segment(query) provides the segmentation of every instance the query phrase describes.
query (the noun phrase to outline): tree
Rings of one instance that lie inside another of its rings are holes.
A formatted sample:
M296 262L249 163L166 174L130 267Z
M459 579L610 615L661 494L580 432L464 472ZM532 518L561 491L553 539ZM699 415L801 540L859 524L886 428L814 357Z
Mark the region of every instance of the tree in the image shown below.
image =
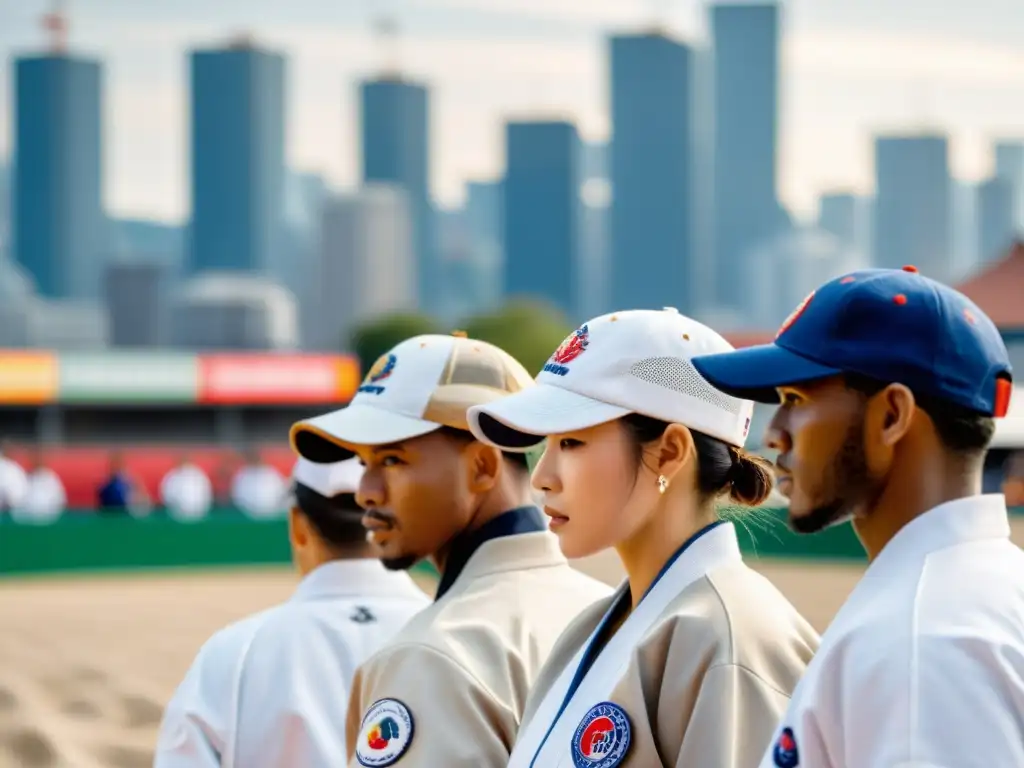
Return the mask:
M358 357L363 371L368 370L377 359L399 343L411 337L423 334L439 333L443 332L435 319L427 315L409 312L392 314L373 319L359 326L350 336L350 348Z
M489 342L501 348L517 359L533 375L537 374L555 350L573 330L563 314L549 305L536 301L520 299L512 301L495 311L478 315L467 319L462 328L469 337Z

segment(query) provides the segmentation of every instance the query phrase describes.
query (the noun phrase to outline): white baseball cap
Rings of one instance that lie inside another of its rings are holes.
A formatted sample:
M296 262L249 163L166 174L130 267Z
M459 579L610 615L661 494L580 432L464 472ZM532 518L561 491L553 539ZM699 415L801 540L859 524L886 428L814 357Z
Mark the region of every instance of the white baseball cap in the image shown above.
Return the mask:
M372 446L396 443L422 436L445 426L468 431L467 411L470 406L487 403L534 385L532 378L523 366L508 354L494 345L455 334L417 336L402 342L380 358L370 369L349 406L293 425L290 434L291 445L300 456L316 463L336 462L352 457L354 446Z
M292 469L292 481L307 487L328 499L341 494L356 494L364 470L359 461L354 458L329 464L312 462L300 457Z
M561 344L536 378L537 386L498 401L475 406L469 410L469 426L476 438L507 451L526 451L548 435L586 429L635 413L672 423L678 423L737 447L742 447L749 431L754 403L724 394L710 385L692 366L691 357L734 349L719 333L671 308L661 310L629 310L599 316L580 327Z

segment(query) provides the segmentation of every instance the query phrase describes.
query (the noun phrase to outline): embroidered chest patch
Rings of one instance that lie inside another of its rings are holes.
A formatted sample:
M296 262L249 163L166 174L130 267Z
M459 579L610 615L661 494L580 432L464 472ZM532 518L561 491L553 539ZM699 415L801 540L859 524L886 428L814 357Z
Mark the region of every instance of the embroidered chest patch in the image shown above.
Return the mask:
M780 768L797 768L799 765L799 757L797 745L793 730L786 726L781 732L776 742L772 752L774 764Z
M628 752L631 740L631 726L628 716L622 708L612 702L603 702L592 707L582 719L573 736L571 747L573 761L575 768L614 768L622 763Z
M363 718L355 750L356 756L360 765L370 768L381 768L395 764L408 749L412 742L414 729L414 722L411 712L403 703L395 699L381 699L370 706Z

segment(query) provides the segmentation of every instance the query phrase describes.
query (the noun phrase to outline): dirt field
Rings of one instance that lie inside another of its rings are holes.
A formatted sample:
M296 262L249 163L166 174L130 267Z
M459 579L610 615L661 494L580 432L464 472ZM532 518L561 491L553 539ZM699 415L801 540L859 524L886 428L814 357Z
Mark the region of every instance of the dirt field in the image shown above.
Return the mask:
M288 570L274 570L163 574L0 582L0 768L149 768L162 709L199 647L215 630L238 618L288 598L296 579ZM852 587L860 568L773 562L760 566L819 628L823 628ZM614 584L620 577L618 562L611 554L580 562L580 568Z

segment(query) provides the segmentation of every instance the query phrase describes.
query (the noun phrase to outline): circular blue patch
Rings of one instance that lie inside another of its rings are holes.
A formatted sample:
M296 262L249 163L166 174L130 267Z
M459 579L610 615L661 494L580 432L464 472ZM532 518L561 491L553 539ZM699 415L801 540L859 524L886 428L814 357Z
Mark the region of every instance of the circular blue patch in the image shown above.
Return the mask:
M573 736L571 747L573 762L576 768L615 768L626 758L631 742L631 725L626 712L619 706L610 702L603 702L591 708L580 722Z
M363 718L355 749L355 753L359 764L368 768L383 768L394 764L405 754L412 742L414 731L414 723L411 711L398 699L381 699L371 705Z
M775 744L772 752L774 764L779 768L796 768L799 764L799 756L797 744L794 732L791 728L785 726L782 730Z

